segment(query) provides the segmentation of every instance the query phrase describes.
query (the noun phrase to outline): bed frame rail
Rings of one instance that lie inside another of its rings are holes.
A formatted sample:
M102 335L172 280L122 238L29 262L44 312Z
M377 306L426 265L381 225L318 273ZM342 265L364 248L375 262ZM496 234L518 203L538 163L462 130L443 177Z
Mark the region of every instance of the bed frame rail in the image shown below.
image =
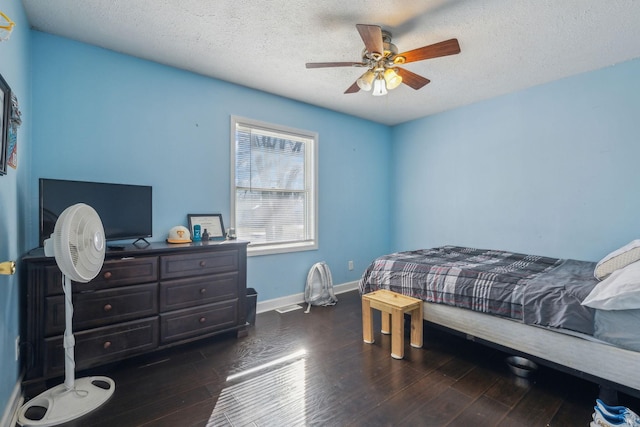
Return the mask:
M445 327L524 354L587 374L602 385L619 385L618 390L633 395L640 395L640 377L633 367L640 366L640 353L606 344L556 332L544 328L532 326L511 320L446 305L424 302L423 318L428 321Z

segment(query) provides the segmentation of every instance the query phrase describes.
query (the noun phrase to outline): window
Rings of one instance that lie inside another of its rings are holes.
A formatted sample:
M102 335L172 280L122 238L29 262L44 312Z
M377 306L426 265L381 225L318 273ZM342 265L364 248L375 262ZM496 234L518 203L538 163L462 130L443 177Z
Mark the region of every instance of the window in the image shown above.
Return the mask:
M317 133L283 127L232 116L231 121L231 221L239 239L251 242L248 249L249 255L278 253L317 249Z

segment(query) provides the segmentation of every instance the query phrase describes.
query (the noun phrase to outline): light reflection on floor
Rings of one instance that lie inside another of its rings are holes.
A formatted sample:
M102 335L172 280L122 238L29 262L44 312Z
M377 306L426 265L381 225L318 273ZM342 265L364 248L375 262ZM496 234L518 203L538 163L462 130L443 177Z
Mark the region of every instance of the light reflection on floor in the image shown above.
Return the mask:
M228 386L223 389L206 426L247 425L260 418L260 424L287 425L305 425L306 351L302 349L293 353L246 370L230 375L227 379Z

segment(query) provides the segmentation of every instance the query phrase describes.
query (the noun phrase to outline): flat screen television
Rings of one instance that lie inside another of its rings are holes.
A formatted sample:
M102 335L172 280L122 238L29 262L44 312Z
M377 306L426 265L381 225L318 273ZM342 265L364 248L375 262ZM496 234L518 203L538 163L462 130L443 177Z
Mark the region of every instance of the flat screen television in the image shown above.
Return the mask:
M143 239L152 236L152 186L48 179L40 178L39 183L39 244L43 247L44 240L49 238L54 229L56 220L65 208L77 203L84 203L94 208L102 220L106 240L112 241L116 240Z

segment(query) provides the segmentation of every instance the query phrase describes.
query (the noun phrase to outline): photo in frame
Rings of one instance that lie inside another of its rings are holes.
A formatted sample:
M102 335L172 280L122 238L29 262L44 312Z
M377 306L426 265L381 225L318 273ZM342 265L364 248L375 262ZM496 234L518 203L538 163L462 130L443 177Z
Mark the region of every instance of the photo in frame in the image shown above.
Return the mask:
M202 238L202 240L216 240L225 239L225 231L221 214L188 214L188 220L189 230L193 238L194 234L194 225L200 225L200 230L201 236L208 235L208 239Z
M0 74L0 175L6 175L7 159L7 151L8 135L10 112L10 106L11 92L10 88L2 76Z

